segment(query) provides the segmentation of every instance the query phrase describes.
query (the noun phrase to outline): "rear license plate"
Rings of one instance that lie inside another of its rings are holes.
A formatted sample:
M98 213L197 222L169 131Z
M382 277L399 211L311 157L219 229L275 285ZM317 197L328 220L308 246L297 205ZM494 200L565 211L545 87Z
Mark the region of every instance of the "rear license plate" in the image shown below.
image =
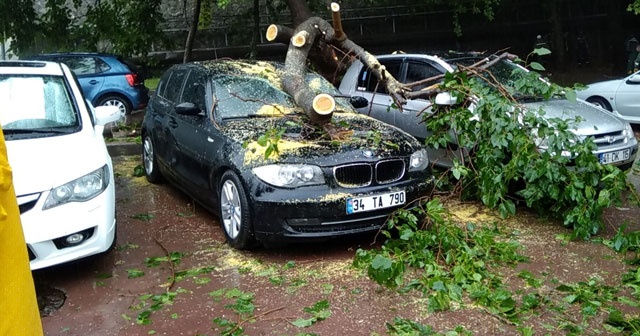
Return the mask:
M603 153L599 155L599 159L600 163L605 164L615 163L621 161L628 160L630 156L630 152L629 148L624 150L616 151L613 152Z
M405 204L406 200L406 195L404 190L400 191L370 196L353 198L348 198L346 201L346 210L347 214L378 210L391 207Z

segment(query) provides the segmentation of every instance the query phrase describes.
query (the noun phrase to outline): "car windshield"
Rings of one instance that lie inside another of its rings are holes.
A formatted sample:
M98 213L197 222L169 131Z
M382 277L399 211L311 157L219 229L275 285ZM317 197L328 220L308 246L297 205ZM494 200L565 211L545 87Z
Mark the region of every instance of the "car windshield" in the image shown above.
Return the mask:
M297 106L293 98L282 89L273 85L269 80L259 77L238 76L230 75L223 75L215 78L214 82L217 101L217 111L223 119L228 118L237 118L263 116L272 116L276 114L288 114L296 112ZM305 79L309 88L316 93L326 93L336 97L336 112L353 112L348 99L342 96L332 84L315 73L308 73Z
M500 60L486 69L490 72L490 73L495 79L499 83L512 94L514 98L521 102L531 102L544 100L542 93L536 93L534 89L524 87L519 82L531 73L526 70L526 69L508 60ZM481 60L480 58L466 58L466 59L455 60L455 64L460 64L466 66L470 66ZM488 78L489 74L484 74L481 76L485 79ZM482 83L486 83L484 79Z
M71 133L78 125L78 119L76 111L63 78L58 76L0 75L0 122L5 135L18 134L41 134Z

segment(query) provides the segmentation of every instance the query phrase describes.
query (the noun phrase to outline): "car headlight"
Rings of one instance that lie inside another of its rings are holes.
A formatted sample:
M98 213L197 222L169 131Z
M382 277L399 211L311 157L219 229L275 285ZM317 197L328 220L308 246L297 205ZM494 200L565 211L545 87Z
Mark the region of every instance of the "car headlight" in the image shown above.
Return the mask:
M108 165L104 165L104 166L90 173L70 182L52 189L49 194L43 206L43 210L49 209L70 202L82 202L87 201L97 196L105 190L109 184L110 175L109 172Z
M624 135L626 136L627 140L634 139L635 137L635 136L634 132L630 123L626 122L625 123L625 128L623 132Z
M319 185L324 184L325 180L322 171L318 166L298 164L274 164L253 168L252 171L258 178L267 183L278 187L293 188L302 186Z
M429 162L426 150L424 149L420 149L412 154L410 158L409 172L410 171L418 171L423 170L428 167Z

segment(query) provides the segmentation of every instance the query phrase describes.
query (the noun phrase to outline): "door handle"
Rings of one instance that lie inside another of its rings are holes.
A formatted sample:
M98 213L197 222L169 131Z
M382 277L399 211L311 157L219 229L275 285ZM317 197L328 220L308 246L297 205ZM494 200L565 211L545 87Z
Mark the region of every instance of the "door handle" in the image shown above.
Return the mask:
M172 118L168 121L168 125L173 128L174 128L178 127L178 123L177 122L175 119Z
M98 83L98 81L96 80L90 80L89 83L90 84L94 85Z

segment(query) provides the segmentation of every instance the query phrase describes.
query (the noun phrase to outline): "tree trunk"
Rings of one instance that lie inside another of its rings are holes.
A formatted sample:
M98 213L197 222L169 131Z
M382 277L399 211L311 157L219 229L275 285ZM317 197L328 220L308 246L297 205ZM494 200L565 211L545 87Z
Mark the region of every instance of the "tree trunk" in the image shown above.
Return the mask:
M186 42L183 57L183 63L186 63L190 61L194 42L195 38L198 28L199 19L200 15L201 3L202 0L195 0L195 3L193 12L193 16Z
M309 52L309 59L316 67L316 71L325 78L332 82L335 86L339 86L339 81L347 68L345 61L337 57L334 51L331 47L327 46L323 39L318 42L317 47L312 48ZM291 14L293 26L297 27L305 21L310 18L312 14L305 0L285 0ZM273 41L277 43L282 41ZM287 41L283 43L288 43L288 38Z
M296 27L306 20L312 16L312 14L305 0L284 0L291 14L293 26Z
M407 91L405 87L388 73L375 57L347 38L346 34L342 31L339 14L335 13L339 11L339 6L334 2L331 7L334 12L334 22L335 29L326 21L318 17L312 17L297 26L295 30L273 24L267 29L266 38L270 41L290 41L286 57L282 82L284 90L292 96L298 106L302 107L304 111L313 122L326 130L333 139L339 138L347 133L338 129L330 123L335 103L334 99L326 94L315 94L305 81L305 77L307 69L307 59L312 49L319 48L320 52L327 49L331 51L331 46L338 48L346 55L354 55L370 68L380 80L399 107L406 102L404 95ZM332 62L337 63L337 57Z
M253 24L254 22L252 33L252 37L250 47L250 54L248 58L255 59L257 55L257 45L260 39L260 17L259 4L259 0L253 0Z

